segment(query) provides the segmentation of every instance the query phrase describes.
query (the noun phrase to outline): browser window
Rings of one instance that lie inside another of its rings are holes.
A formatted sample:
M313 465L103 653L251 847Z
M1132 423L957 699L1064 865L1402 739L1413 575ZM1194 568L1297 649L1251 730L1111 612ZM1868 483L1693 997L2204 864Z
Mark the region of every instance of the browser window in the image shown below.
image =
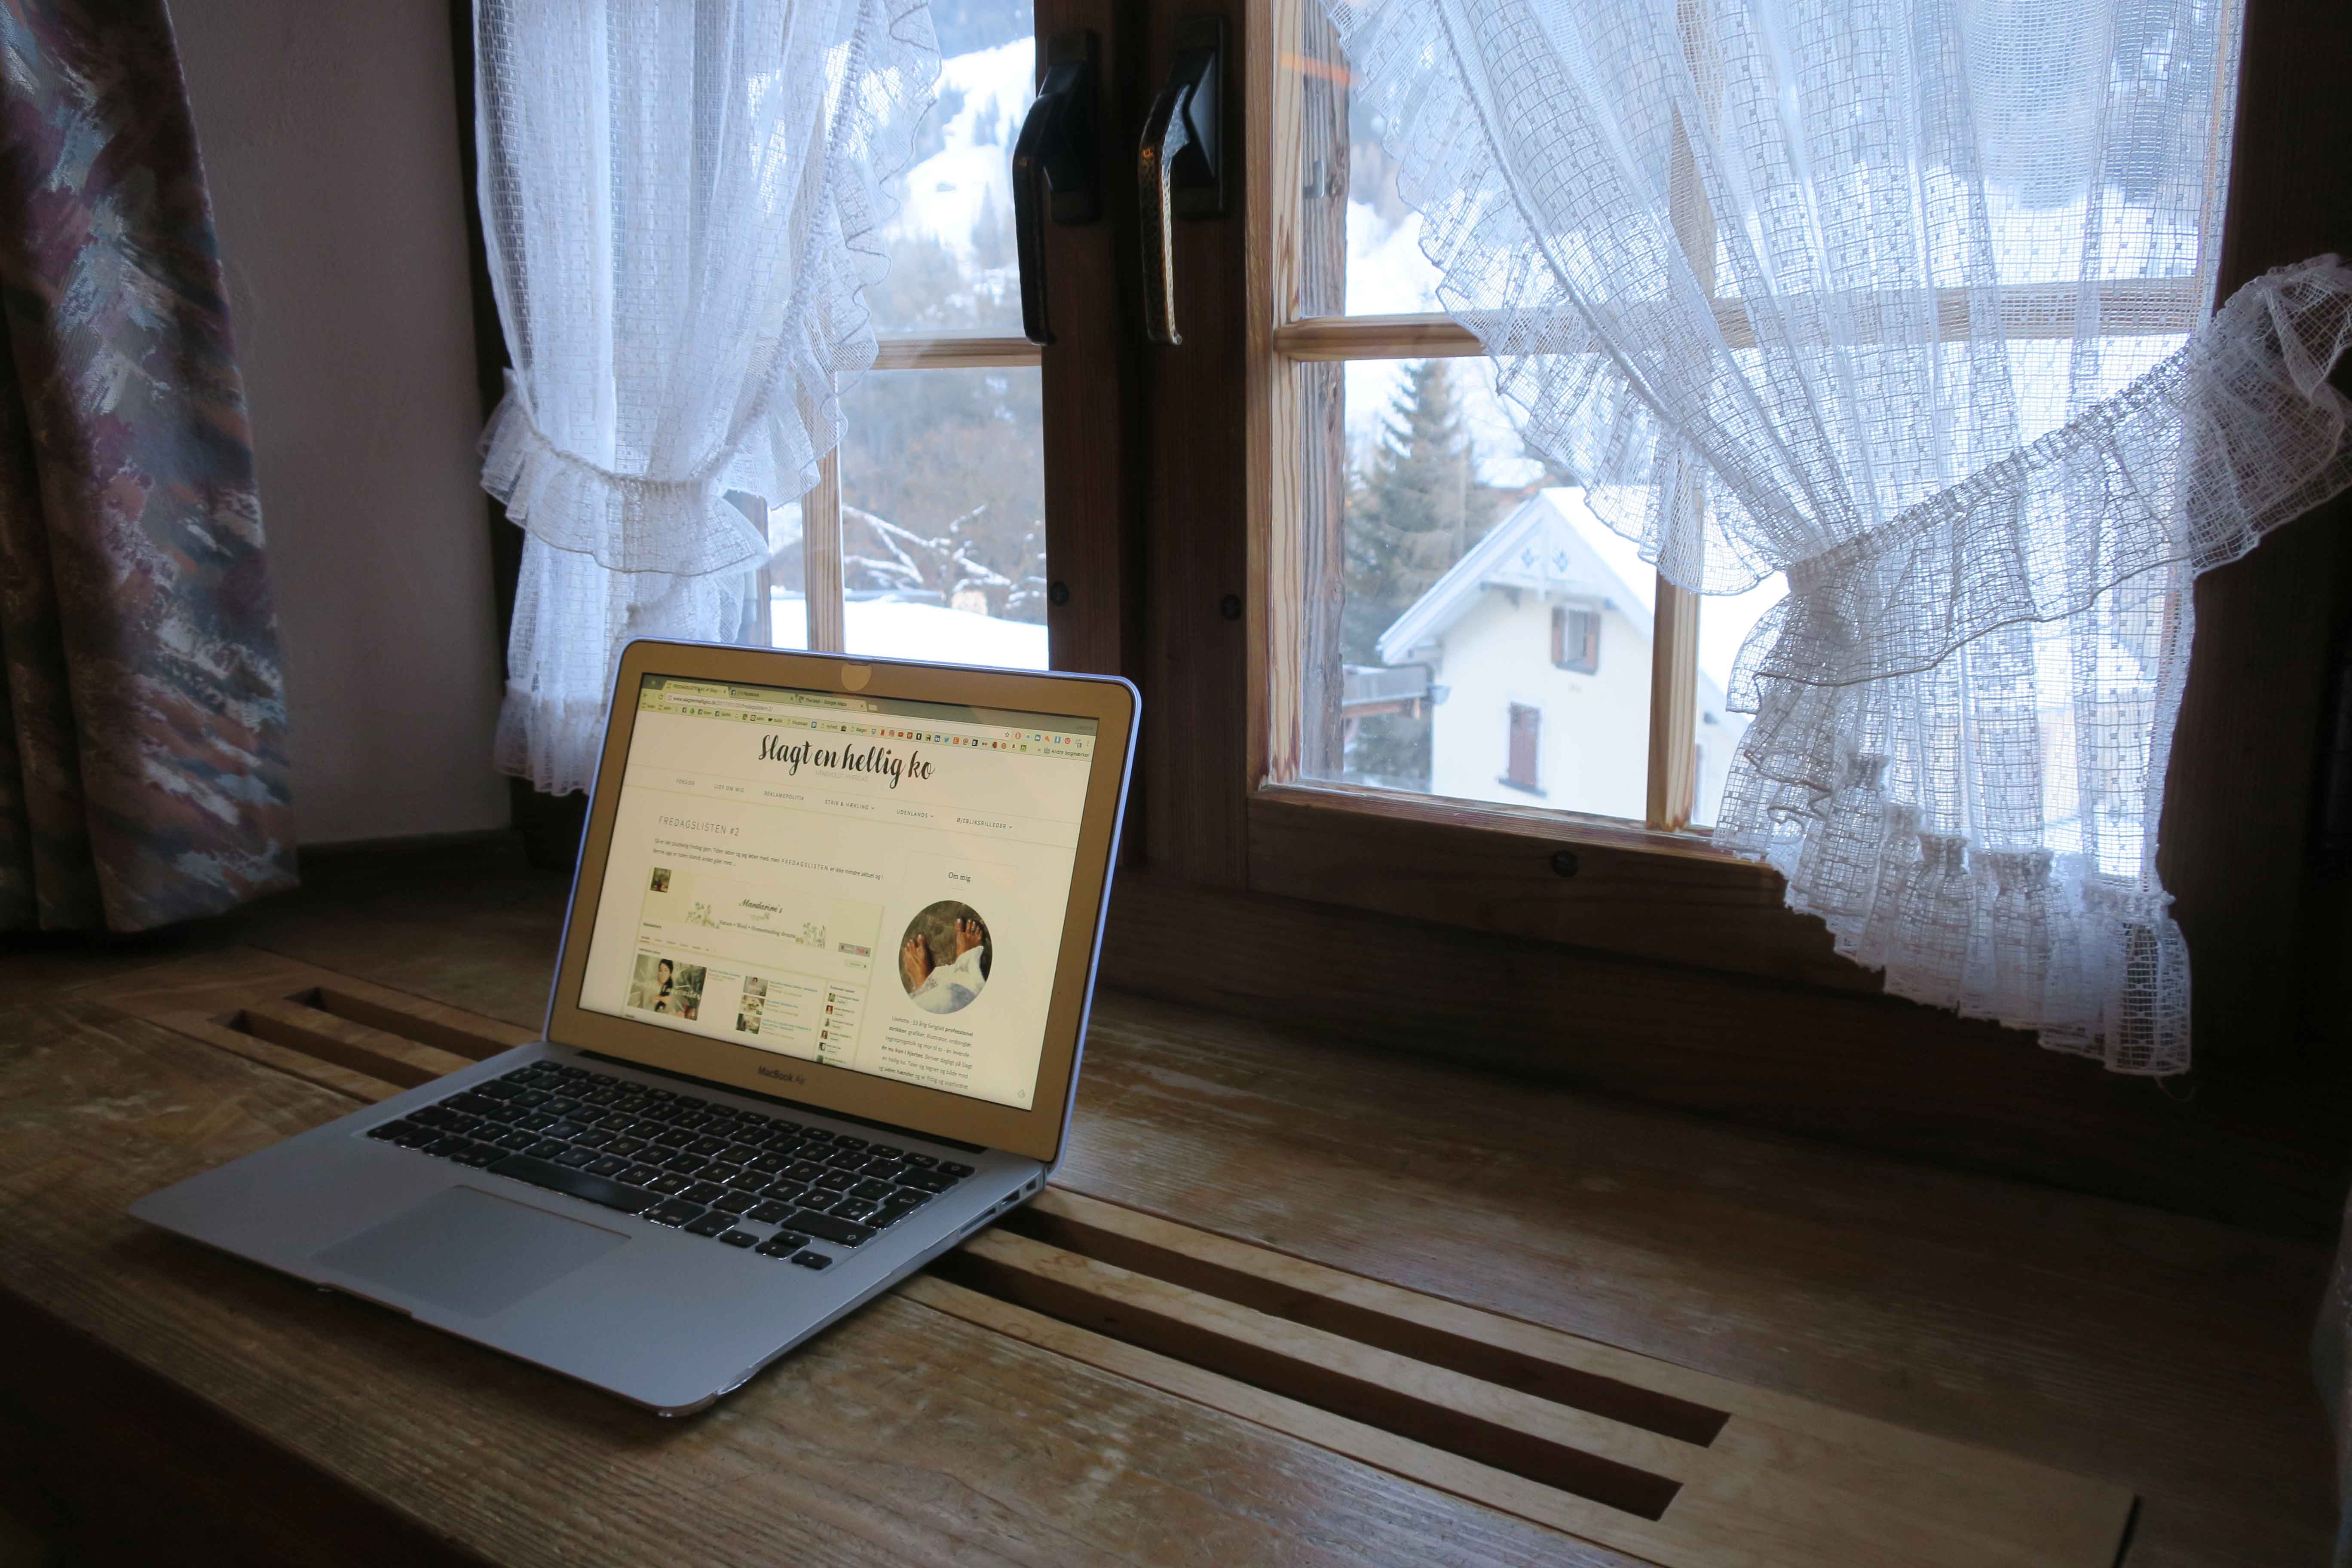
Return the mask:
M647 675L643 679L581 992L581 1007L775 1054L934 1088L1023 1110L1032 1107L1097 733L1091 719Z

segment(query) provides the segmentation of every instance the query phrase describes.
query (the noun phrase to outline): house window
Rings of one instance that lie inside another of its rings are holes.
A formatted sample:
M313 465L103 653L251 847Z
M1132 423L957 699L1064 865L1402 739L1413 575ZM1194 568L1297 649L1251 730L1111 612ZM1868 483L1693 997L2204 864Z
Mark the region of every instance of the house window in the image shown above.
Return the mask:
M1554 606L1551 612L1551 661L1556 668L1583 674L1596 673L1599 667L1601 616L1596 610Z
M1508 707L1507 768L1499 782L1517 791L1539 793L1538 764L1540 746L1541 710L1532 705L1511 703Z
M898 206L884 232L890 269L866 295L881 342L873 370L843 394L843 441L823 459L818 488L766 519L771 546L760 597L765 640L777 646L1033 669L1048 665L1040 351L1023 337L1013 229L1010 148L1034 91L1034 19L1031 0L976 0L937 24L944 67L937 105L915 131L915 156L892 190Z

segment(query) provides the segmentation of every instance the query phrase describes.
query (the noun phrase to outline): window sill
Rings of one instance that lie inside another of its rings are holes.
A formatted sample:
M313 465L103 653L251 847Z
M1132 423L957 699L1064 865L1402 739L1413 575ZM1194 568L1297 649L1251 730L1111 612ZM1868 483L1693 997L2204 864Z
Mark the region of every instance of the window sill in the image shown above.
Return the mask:
M1838 957L1822 923L1785 909L1779 873L1712 848L1704 838L1542 808L1428 798L1338 784L1267 783L1249 795L1249 885L1253 891L1365 909L1411 919L1850 992L1878 992L1878 975Z

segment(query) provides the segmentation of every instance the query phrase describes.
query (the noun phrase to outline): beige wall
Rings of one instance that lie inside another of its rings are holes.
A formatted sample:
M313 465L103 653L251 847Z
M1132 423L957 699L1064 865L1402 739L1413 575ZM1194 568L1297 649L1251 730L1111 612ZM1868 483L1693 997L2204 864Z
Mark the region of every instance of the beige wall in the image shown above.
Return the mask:
M479 426L448 27L445 0L170 0L215 215L252 424L291 710L298 824L307 844L476 830L507 823L506 788L488 763L499 680L485 514L474 447Z

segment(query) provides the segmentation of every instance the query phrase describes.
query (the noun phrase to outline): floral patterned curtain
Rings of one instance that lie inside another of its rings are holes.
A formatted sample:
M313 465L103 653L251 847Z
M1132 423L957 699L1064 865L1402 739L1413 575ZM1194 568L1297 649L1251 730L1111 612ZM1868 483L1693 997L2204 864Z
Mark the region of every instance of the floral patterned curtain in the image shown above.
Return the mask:
M225 292L189 110L163 0L0 0L0 929L145 929L222 910L295 882L285 700L242 388L232 352Z

